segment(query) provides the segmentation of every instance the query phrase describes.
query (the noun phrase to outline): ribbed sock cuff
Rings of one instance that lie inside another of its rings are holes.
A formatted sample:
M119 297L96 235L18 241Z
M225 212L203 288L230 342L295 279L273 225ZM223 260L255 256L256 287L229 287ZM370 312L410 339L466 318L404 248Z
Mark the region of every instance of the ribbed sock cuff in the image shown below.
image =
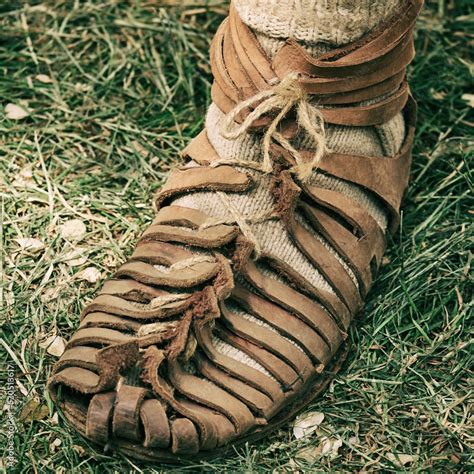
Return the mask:
M390 17L403 0L234 0L234 4L242 20L255 31L259 32L274 38L291 38L308 43L325 43L335 46L343 45L358 39Z

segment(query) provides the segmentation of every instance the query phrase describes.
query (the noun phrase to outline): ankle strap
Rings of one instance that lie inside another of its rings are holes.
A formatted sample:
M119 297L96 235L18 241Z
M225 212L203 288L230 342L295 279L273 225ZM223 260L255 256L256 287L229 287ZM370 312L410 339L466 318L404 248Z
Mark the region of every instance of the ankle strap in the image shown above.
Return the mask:
M240 103L263 91L270 89L290 75L295 75L302 90L311 102L318 105L325 122L339 125L368 126L384 123L402 110L409 96L409 90L406 78L406 67L414 59L413 31L414 25L424 0L407 0L392 18L360 40L317 57L309 55L301 45L290 39L272 60L265 54L252 31L242 21L232 5L229 16L221 25L211 46L211 63L214 80L211 98L224 113L228 113ZM249 107L234 120L241 124L252 111ZM270 115L254 124L257 128L267 125L272 119Z

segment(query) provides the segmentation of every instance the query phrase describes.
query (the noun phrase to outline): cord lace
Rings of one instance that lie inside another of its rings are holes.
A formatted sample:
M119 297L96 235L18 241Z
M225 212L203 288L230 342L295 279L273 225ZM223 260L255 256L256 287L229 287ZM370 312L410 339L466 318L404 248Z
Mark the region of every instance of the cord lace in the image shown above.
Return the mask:
M295 160L295 164L291 170L303 183L309 179L313 170L317 168L319 163L326 151L326 141L324 123L324 119L319 109L310 103L307 95L301 87L298 81L298 75L292 74L286 77L278 84L267 90L263 91L240 103L226 116L221 128L221 134L224 138L235 140L247 132L255 121L272 111L280 110L270 123L264 134L262 142L263 152L263 162L246 162L242 160L225 160L226 164L233 163L261 170L266 173L272 172L273 168L270 152L270 146L272 142L276 142L289 152ZM297 120L298 125L310 136L314 143L315 151L310 161L304 160L301 154L278 130L278 125L292 108L296 108ZM241 112L250 107L255 107L240 125L236 125L235 120ZM224 164L224 161L219 160L212 165Z

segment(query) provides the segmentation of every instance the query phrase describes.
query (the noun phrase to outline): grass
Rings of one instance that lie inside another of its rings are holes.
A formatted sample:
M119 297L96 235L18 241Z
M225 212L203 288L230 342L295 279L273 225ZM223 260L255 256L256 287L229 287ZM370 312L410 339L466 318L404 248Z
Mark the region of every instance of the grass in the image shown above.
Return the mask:
M402 224L391 245L376 284L369 297L365 318L350 333L355 343L345 367L326 393L306 410L325 414L320 430L302 441L292 437L291 426L285 426L265 441L240 449L227 458L176 468L139 464L118 454L107 457L70 429L49 399L44 387L55 357L46 352L44 341L57 335L67 339L76 328L80 309L131 251L138 236L152 218L151 198L178 157L178 152L201 127L209 99L210 73L208 58L209 41L226 11L226 3L187 1L182 9L158 7L155 0L18 1L14 0L0 4L0 99L1 285L0 289L1 321L2 406L10 387L15 403L10 412L3 408L0 447L6 468L8 420L16 426L13 449L17 464L14 472L62 473L69 472L257 471L366 472L460 472L472 469L470 457L474 435L469 404L471 355L469 314L472 310L472 294L469 290L472 236L472 193L473 116L468 94L474 66L468 55L473 45L473 8L468 0L429 2L419 23L417 38L418 56L409 76L420 107L411 188L405 201ZM11 102L30 114L22 120L9 120L3 110ZM321 454L324 437L343 442L334 453ZM65 236L63 224L73 219L79 240ZM79 247L80 255L70 253Z

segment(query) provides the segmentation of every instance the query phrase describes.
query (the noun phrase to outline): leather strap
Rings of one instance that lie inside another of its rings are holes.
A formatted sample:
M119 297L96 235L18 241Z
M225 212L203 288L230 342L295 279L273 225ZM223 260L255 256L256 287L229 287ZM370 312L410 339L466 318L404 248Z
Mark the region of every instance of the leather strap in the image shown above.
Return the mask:
M219 166L212 168L201 167L182 169L176 169L169 177L166 183L161 189L156 199L156 206L158 210L161 206L163 201L171 196L205 189L209 190L235 192L247 190L251 184L251 180L249 176L236 170L235 168L228 166Z
M305 349L306 353L313 358L316 363L328 363L331 357L328 345L317 333L300 320L278 306L269 302L246 289L238 284L232 294L233 299L239 302L246 311L270 325L274 327L287 338L292 340L301 347Z
M199 343L207 357L212 363L226 373L235 378L258 390L269 397L275 404L282 400L282 393L278 383L267 377L259 371L251 367L228 356L222 354L217 350L212 341L212 337L208 327L201 327L196 330L196 336ZM216 327L218 332L222 337L223 333Z
M210 380L220 386L245 403L260 416L264 416L266 419L270 417L274 410L274 405L271 399L266 395L242 381L231 376L214 365L207 358L198 355L196 362L198 366L199 371Z
M402 110L408 99L409 91L405 77L405 69L414 58L413 29L416 18L423 4L423 0L407 0L388 22L356 42L314 58L291 38L272 60L265 55L253 33L241 20L234 7L230 8L229 18L223 22L214 39L211 51L211 66L215 81L212 90L212 99L224 113L228 113L240 102L250 98L257 93L268 89L291 74L298 73L298 83L306 93L314 97L326 122L340 125L363 126L376 125L386 122ZM251 109L236 119L241 122ZM369 104L359 104L365 101L373 101ZM258 125L268 122L269 118Z
M183 158L192 160L202 165L207 166L213 162L221 159L214 148L211 144L208 138L206 129L203 129L188 145L183 151L182 154Z
M398 226L400 205L403 194L408 184L411 161L411 153L414 136L416 116L416 104L411 97L404 112L406 121L407 135L401 150L395 157L375 157L337 154L331 153L324 156L319 166L320 170L341 179L358 185L372 192L384 202L391 215L390 229L393 230Z

